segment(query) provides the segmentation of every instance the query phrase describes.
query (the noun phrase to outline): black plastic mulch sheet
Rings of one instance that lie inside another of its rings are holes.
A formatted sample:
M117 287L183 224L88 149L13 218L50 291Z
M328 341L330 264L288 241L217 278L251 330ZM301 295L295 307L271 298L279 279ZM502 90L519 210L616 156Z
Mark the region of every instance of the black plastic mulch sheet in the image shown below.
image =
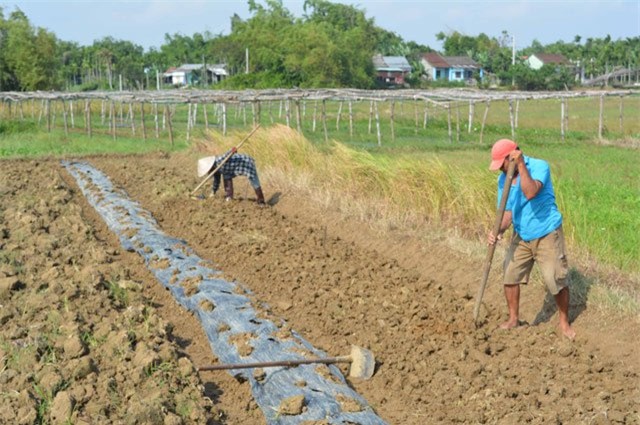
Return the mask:
M165 235L149 212L144 210L123 191L115 189L106 175L85 162L62 161L62 165L74 178L87 200L103 218L108 226L119 238L124 249L136 252L143 257L147 266L161 284L170 290L178 303L198 317L208 338L212 350L221 363L241 363L305 359L304 352L310 356L327 357L326 353L316 349L294 331L278 338L279 327L273 323L258 317L247 296L248 290L236 282L226 281L212 262L200 259L184 241ZM260 369L265 373L254 376L255 369L239 369L228 371L235 376L240 375L249 382L254 397L269 424L297 424L307 421L324 420L332 424L350 423L363 425L384 424L362 397L347 385L338 367L312 364L293 367L272 367ZM292 397L304 396L304 407L300 414L288 414L282 408ZM250 353L244 351L242 356L233 342L235 337L249 339Z

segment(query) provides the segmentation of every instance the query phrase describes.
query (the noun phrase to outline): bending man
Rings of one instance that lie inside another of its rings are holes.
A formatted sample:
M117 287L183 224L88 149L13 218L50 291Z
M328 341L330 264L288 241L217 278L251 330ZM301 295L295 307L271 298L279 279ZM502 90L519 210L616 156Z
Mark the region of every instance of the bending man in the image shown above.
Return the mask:
M265 201L261 186L257 172L254 159L248 155L237 153L234 147L223 155L203 158L198 161L198 173L200 177L219 167L226 158L230 156L218 170L214 173L212 191L214 196L220 186L220 180L222 176L225 194L225 200L229 201L233 199L234 193L233 182L233 178L242 175L247 177L256 194L256 200L259 205L264 205Z
M496 142L492 149L492 159L490 170L503 172L498 179L498 204L500 203L508 166L510 160L515 161L516 167L499 234L494 236L492 232L488 235L488 244L494 244L502 238L502 234L513 224L514 231L504 264L504 290L509 313L509 319L500 326L505 330L519 326L519 316L520 285L528 282L534 262L539 265L548 290L555 298L559 314L559 326L562 333L571 340L575 337L575 332L569 322L568 314L570 297L567 279L568 269L562 225L562 216L557 207L548 163L543 160L524 156L514 141L503 139Z

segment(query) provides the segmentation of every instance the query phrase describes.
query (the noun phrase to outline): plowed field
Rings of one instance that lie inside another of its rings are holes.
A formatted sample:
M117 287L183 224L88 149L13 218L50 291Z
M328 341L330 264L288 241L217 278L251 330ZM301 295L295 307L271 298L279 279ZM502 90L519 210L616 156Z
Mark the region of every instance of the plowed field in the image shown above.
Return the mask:
M589 301L574 301L570 312L578 338L570 342L556 332L557 316L540 283L523 288L522 318L530 324L507 332L496 329L507 314L499 283L501 248L497 250L479 329L472 325L473 307L482 271L483 256L451 247L451 243L395 230L381 234L329 208L321 208L291 193L284 195L263 177L265 195L272 205L259 209L247 184L236 178L237 200L226 202L220 197L194 201L187 194L196 185L194 157L184 154L85 158L152 214L166 234L183 239L203 258L211 260L223 270L226 277L244 283L265 306L263 315L284 320L316 347L334 355L347 354L352 343L373 350L379 366L372 380L349 382L389 424L474 423L640 424L640 334L637 320L625 319L590 307ZM239 382L226 372L196 372L193 366L216 362L196 318L185 312L153 278L138 255L124 250L57 160L1 161L0 188L0 423L69 423L252 424L266 423L245 382Z

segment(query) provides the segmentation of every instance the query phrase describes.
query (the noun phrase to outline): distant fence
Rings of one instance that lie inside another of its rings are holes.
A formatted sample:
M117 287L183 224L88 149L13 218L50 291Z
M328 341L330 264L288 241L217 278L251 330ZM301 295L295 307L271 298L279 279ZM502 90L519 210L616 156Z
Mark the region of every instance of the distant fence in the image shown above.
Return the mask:
M478 104L484 108L478 138L482 142L491 102L507 102L511 135L515 140L521 101L555 99L560 103L559 132L564 141L569 123L568 100L579 98L599 98L598 137L602 139L604 128L604 98L618 97L620 130L624 134L624 98L633 97L638 100L637 93L629 90L549 92L485 91L467 89L391 90L324 89L320 90L276 89L235 91L213 90L185 90L110 92L0 92L0 119L10 120L31 118L51 131L61 119L65 134L76 127L76 118L82 117L80 124L90 138L98 119L101 127L107 129L114 139L120 134L118 128L129 128L133 137L138 135L146 140L150 131L159 139L161 131L167 133L173 145L176 109L179 105L186 115L184 127L187 141L196 125L199 108L205 129L214 124L226 136L231 112L234 119L248 125L247 114L254 125L268 119L274 123L273 105L278 104L278 119L283 119L286 124L303 133L303 120L312 115L311 129L314 133L321 124L325 140L329 139L327 103L331 101L337 129L344 115L348 121L349 135L354 133L354 105L358 104L361 111L368 109L368 134L375 123L377 143L382 143L381 120L388 120L391 140L395 140L395 128L397 119L396 104L401 107L410 102L413 106L413 124L417 132L419 127L426 128L430 114L445 113L447 124L447 136L449 141L460 140L461 127L471 134ZM380 103L385 103L387 114L381 118ZM461 108L468 108L467 119L461 118ZM309 103L313 104L313 113L307 113Z

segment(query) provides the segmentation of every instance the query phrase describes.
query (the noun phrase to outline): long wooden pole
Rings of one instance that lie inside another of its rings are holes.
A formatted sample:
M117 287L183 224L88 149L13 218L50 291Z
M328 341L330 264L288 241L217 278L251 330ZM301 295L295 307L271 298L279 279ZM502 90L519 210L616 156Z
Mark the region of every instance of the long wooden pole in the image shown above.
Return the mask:
M493 235L497 236L499 233L503 218L512 182L513 176L515 172L515 161L510 160L504 184L498 212L495 219L493 229ZM474 322L477 324L478 315L483 296L487 283L495 250L496 243L489 245L487 254L484 265L484 272L474 308Z

